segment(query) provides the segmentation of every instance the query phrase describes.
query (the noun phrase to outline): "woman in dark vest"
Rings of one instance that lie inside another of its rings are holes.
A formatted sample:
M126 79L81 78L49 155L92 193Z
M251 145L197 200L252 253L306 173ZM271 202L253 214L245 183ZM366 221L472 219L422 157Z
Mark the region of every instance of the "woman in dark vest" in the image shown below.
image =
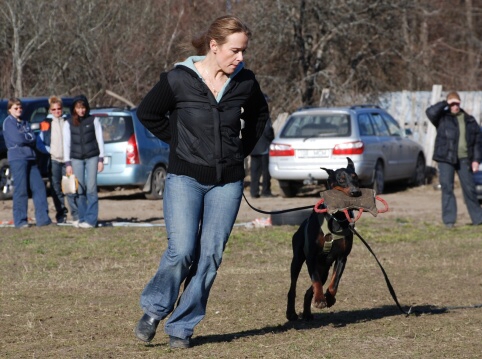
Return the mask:
M64 144L64 159L66 167L66 176L73 174L77 177L79 184L77 194L68 196L69 204L72 211L73 223L75 227L84 228L93 228L97 226L98 215L97 173L103 171L104 167L103 161L104 153L104 145L101 125L99 119L90 115L90 109L88 101L85 96L81 95L74 99L71 109L71 118L65 122L63 130Z

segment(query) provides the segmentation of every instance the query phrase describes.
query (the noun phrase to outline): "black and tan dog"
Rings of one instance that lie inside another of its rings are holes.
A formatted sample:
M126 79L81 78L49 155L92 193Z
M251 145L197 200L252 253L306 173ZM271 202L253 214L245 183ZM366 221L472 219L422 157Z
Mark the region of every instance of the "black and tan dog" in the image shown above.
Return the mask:
M332 214L325 213L319 214L314 210L310 217L305 220L292 238L293 256L290 270L291 274L291 284L288 297L286 316L288 320L297 320L298 316L295 309L296 285L299 274L305 261L312 284L305 294L302 317L304 319L312 319L311 306L319 309L334 306L336 298L337 289L345 267L347 259L352 247L353 239L353 233L349 228L350 222L343 211L339 211ZM337 195L352 197L360 197L362 193L352 160L347 157L348 167L335 170L323 168L328 174L328 187ZM323 294L323 286L327 280L330 268L334 263L333 272L327 290Z

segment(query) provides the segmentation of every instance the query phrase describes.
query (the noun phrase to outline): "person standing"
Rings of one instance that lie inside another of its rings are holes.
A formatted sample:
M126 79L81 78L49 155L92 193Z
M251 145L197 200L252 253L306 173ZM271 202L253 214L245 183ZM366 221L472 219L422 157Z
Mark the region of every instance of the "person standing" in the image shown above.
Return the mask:
M260 198L260 179L262 176L262 184L261 197L273 197L271 190L271 177L269 171L269 148L271 143L274 138L274 131L270 120L268 120L262 135L251 153L250 176L250 194L252 198Z
M454 191L454 185L455 171L458 175L464 198L473 225L482 225L482 209L478 202L472 173L478 171L482 156L482 139L479 126L475 118L464 111L461 107L461 100L458 92L450 92L444 101L439 102L427 108L426 115L437 130L433 158L438 163L439 177L442 193L442 220L446 227L452 228L456 222L457 212L457 206Z
M169 246L162 256L157 272L146 285L141 295L140 304L144 313L134 330L138 339L148 342L154 338L159 322L170 315L164 326L171 348L190 348L194 328L205 316L208 297L222 259L223 252L234 224L241 202L245 172L244 159L249 155L262 133L269 116L268 106L253 72L244 68L243 59L251 33L248 27L235 16L222 16L212 23L206 33L191 42L198 56L191 56L166 73L161 73L159 81L143 99L137 110L138 117L145 127L161 140L170 143L170 154L163 206ZM179 288L184 281L184 290L178 301ZM246 123L241 131L241 117Z
M16 98L10 98L7 104L7 109L9 114L3 122L3 134L7 150L7 156L14 184L13 195L13 210L14 224L16 228L24 228L28 227L28 208L29 188L31 192L35 210L36 226L45 226L52 223L48 213L48 205L45 185L37 165L35 152L36 136L32 131L28 122L21 119L22 109L22 104L20 99Z
M62 191L61 184L62 176L66 174L63 151L63 128L65 120L62 115L63 107L62 100L58 97L52 95L49 99L49 111L52 118L46 118L40 125L40 132L37 138L37 148L47 160L47 166L50 170L48 171L52 188L51 195L56 211L56 216L57 224L66 223L68 210L65 204L65 196ZM79 218L72 218L75 220Z
M64 159L67 177L74 174L78 180L78 193L73 195L68 195L69 203L74 219L74 226L81 228L93 228L97 226L99 209L98 204L97 179L97 173L103 171L104 144L101 125L98 118L90 115L90 107L87 99L83 94L74 98L71 108L71 116L64 124L63 130L64 148ZM78 221L74 218L78 212Z

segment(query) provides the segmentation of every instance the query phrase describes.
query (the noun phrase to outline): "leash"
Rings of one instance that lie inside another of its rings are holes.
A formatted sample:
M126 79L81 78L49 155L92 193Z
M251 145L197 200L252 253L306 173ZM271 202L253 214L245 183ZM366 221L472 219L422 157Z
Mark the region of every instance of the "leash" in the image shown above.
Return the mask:
M300 210L311 209L313 208L313 205L292 208L278 211L264 211L256 208L250 204L246 197L244 193L243 192L243 196L246 202L250 208L257 212L264 214L270 214L268 215L275 214L279 214L296 211Z
M358 233L354 227L354 225L350 224L350 229L362 242L373 256L378 264L384 276L387 286L392 297L400 311L408 316L412 313L412 308L411 306L407 312L403 309L398 301L396 294L384 269L374 252L364 238Z

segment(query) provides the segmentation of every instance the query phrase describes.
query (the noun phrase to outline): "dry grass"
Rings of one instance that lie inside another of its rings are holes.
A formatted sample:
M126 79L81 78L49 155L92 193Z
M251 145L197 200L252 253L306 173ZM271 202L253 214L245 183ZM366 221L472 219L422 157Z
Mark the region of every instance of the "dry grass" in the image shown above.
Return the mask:
M138 303L141 290L156 269L160 255L167 244L163 228L105 228L83 231L65 227L19 229L3 228L0 243L0 279L1 283L0 354L4 358L242 358L481 358L482 314L482 280L480 229L467 226L448 231L441 227L399 218L389 219L368 218L356 227L369 242L386 270L403 306L413 306L418 314L407 317L399 313L391 298L377 264L360 241L356 241L340 286L337 304L332 308L316 313L314 321L289 323L285 318L286 296L289 284L290 239L295 227L278 227L250 230L235 227L227 249L224 260L210 297L207 316L196 329L193 349L171 352L161 328L150 346L135 339L132 330L141 314ZM301 276L297 307L301 309L300 298L309 284L305 269Z

